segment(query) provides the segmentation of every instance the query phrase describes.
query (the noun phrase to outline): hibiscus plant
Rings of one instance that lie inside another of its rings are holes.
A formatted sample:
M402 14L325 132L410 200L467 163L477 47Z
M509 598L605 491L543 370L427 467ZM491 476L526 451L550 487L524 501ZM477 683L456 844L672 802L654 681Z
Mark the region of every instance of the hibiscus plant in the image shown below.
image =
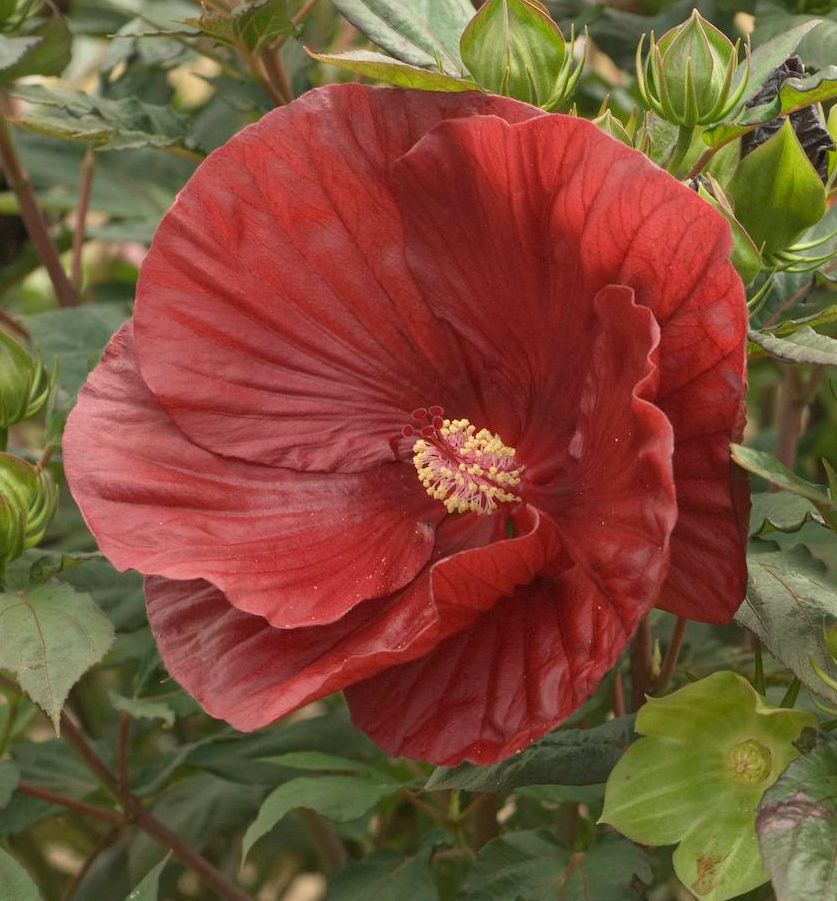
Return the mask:
M530 0L0 0L0 789L0 901L632 901L837 899L837 480L837 16L831 2L542 2Z

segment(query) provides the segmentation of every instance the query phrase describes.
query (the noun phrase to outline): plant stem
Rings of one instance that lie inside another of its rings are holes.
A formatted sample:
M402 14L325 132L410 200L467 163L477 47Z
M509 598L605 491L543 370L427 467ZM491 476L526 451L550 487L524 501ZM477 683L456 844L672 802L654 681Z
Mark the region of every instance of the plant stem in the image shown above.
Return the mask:
M673 676L684 638L688 621L684 618L678 616L661 668L660 673L653 686L652 693L658 694L665 690Z
M478 793L462 814L462 818L468 822L471 839L470 845L474 851L478 851L489 841L497 836L499 832L497 819L498 807L498 796L494 793L484 792Z
M70 901L93 865L102 853L115 839L119 832L119 827L116 826L105 834L83 861L82 866L67 885L62 896L61 901Z
M299 812L314 845L325 873L330 876L343 868L347 862L348 856L342 841L332 826L315 811L303 808Z
M28 331L25 327L18 323L4 310L0 310L0 325L5 327L8 330L15 333L20 338L24 340L28 340L30 336Z
M649 618L645 616L640 622L633 641L630 666L632 693L632 708L634 712L641 707L645 700L651 666L652 646Z
M765 681L761 643L759 639L754 636L754 654L755 662L754 685L757 692L764 696L766 693Z
M95 162L94 148L90 147L86 150L81 167L79 185L79 193L72 249L71 283L74 289L78 293L81 287L82 275L81 265L82 261L82 253L85 237L86 222L91 192Z
M62 713L61 720L62 735L77 751L88 767L121 803L129 819L150 836L169 849L184 864L200 876L219 896L227 901L253 901L250 897L235 885L219 870L159 821L127 790L123 790L119 779L101 759L66 713Z
M691 145L692 140L694 133L694 127L680 126L678 132L677 140L674 149L665 167L674 177L679 177L679 171Z
M805 379L799 367L787 364L784 369L784 376L780 386L777 407L777 459L792 471L796 464L798 440L802 430L804 415L818 388L824 373L824 367L814 369L809 379Z
M267 78L271 86L273 94L281 99L282 103L289 103L293 98L293 92L279 55L279 51L268 47L260 51L259 58Z
M626 708L625 704L623 679L621 670L617 670L614 678L613 689L613 712L615 717L620 717L626 715Z
M120 826L125 824L126 820L124 816L116 812L84 803L76 800L38 787L22 781L17 784L16 790L24 794L86 815L94 818L109 822L114 825Z
M17 198L21 218L34 247L51 280L60 307L70 307L78 304L78 297L62 266L58 252L49 232L47 224L35 199L30 182L19 161L12 142L5 114L0 109L0 163L9 186Z

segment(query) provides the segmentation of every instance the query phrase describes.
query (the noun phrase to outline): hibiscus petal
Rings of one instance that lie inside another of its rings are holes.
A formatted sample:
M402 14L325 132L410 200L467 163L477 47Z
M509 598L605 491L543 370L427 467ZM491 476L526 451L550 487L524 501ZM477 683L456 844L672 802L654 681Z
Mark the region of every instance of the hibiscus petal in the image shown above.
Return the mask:
M434 526L446 513L441 505L426 497L410 465L391 463L360 474L301 474L220 457L193 444L170 420L142 381L135 362L130 324L113 339L102 362L83 389L64 436L64 461L73 493L102 550L116 566L177 579L203 578L214 582L239 609L262 616L274 625L289 628L337 620L360 601L389 594L409 583L430 559L434 544Z
M346 691L355 723L388 752L448 764L465 759L484 764L506 757L560 723L587 698L624 648L640 619L654 604L667 573L669 536L677 516L671 467L672 437L669 421L651 401L656 390L659 329L650 310L635 304L630 289L615 285L600 291L594 303L600 319L579 401L581 413L568 450L576 469L567 476L573 490L557 496L550 483L529 492L555 515L538 512L539 531L531 533L526 560L510 561L497 555L498 571L514 574L515 589L504 592L492 565L497 545L459 554L433 567L435 597L444 597L435 575L446 566L457 574L456 597L474 597L482 613L468 628L446 640L426 656L387 671ZM485 581L490 581L500 601L486 604ZM533 547L536 534L547 552L539 557Z
M502 540L486 548L465 551L438 563L403 590L389 597L359 604L338 621L304 628L276 629L264 619L236 609L218 588L203 580L176 581L153 576L145 581L148 616L163 659L170 673L212 714L243 730L258 728L306 703L427 653L446 637L467 627L501 595L511 593L539 571L557 572L568 563L561 556L555 525L543 520L536 510L523 508L515 517L520 537Z
M674 425L679 517L671 543L671 576L661 598L662 606L695 619L726 622L743 599L746 580L741 487L730 470L728 447L740 437L740 410L744 389L747 314L742 285L729 261L730 227L703 200L640 155L607 137L591 123L558 115L509 126L498 118L482 117L441 123L395 165L390 181L404 213L407 262L428 306L466 336L471 351L461 359L481 381L494 413L488 425L518 450L518 458L525 464L564 457L574 426L590 343L597 329L593 298L608 283L632 287L638 303L650 308L661 327L659 406ZM498 372L496 392L489 381Z
M226 455L303 470L359 471L392 458L389 440L397 436L414 408L445 402L457 380L457 337L429 312L404 263L401 217L385 181L390 164L428 130L444 118L493 112L515 121L541 114L533 108L510 100L473 93L447 94L402 91L343 85L313 91L240 133L203 163L162 221L141 272L135 318L139 360L144 380L176 423L198 444Z

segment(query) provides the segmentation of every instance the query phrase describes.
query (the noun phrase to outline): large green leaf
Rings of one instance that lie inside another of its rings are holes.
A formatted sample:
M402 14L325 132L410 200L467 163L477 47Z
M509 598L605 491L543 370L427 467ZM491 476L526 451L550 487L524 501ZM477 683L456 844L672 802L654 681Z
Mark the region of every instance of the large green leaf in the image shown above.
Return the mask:
M738 623L754 632L771 653L780 660L806 685L831 703L837 703L837 693L818 678L811 664L816 665L833 678L837 678L837 671L828 652L823 634L823 625L837 617L837 586L824 565L814 558L806 547L799 545L789 550L771 549L772 542L762 542L766 550L748 555L749 580L746 598L734 617Z
M71 34L63 18L56 13L45 21L31 20L23 35L14 36L0 35L0 85L6 85L20 77L34 75L59 75L70 61Z
M720 671L662 698L650 698L637 714L636 729L644 736L630 747L608 779L602 819L632 840L653 846L679 843L673 858L675 872L687 888L704 901L725 901L756 887L768 879L759 856L755 823L757 806L765 790L773 784L787 764L799 754L793 744L804 727L817 723L809 712L769 708L746 680L736 673Z
M425 67L440 67L443 71L456 76L464 74L459 48L460 35L476 10L468 0L410 0L409 4L400 0L331 0L336 8L371 41L405 63Z
M580 901L630 900L641 897L636 887L636 878L649 885L652 880L649 864L641 850L631 843L615 837L598 842L587 852L573 852L556 844L550 834L534 831L510 832L486 845L469 872L459 899L463 901Z
M432 847L411 857L407 857L389 849L378 850L357 862L352 862L338 873L329 884L328 901L438 901L439 896L429 864Z
M149 146L159 148L185 148L188 142L189 119L168 107L144 103L133 96L115 100L61 88L47 88L39 85L15 86L13 95L32 104L33 108L13 121L21 127L40 134L91 144L100 149L122 150Z
M399 789L400 784L379 773L371 773L364 775L325 775L293 779L279 786L266 798L259 811L257 819L248 828L243 840L242 857L246 857L257 840L269 832L285 815L297 808L309 808L336 822L348 822L360 818L381 800Z
M763 478L772 484L782 488L811 502L825 518L830 520L837 512L837 499L831 497L825 487L811 482L797 475L770 454L734 443L731 447L731 454L734 461L747 471Z
M337 54L328 54L308 53L312 58L337 68L400 87L441 92L459 92L476 90L477 86L472 81L452 76L445 73L403 63L380 53L358 50Z
M440 767L431 776L426 786L427 790L458 789L487 792L509 791L522 786L541 784L576 785L590 785L603 783L631 741L633 717L622 717L593 728L583 730L563 729L549 734L511 758L489 766L460 765L452 768Z
M769 352L771 356L790 362L837 366L837 339L816 332L809 327L802 327L785 338L767 332L751 331L748 338Z
M150 870L142 880L129 894L125 901L158 901L159 883L160 877L170 858L167 857Z
M71 688L86 670L100 660L111 646L114 634L111 624L89 595L76 592L69 585L54 584L37 587L25 592L3 593L0 598L0 666L15 673L22 688L49 716L57 731L62 707Z
M17 767L9 761L5 761L0 764L0 809L4 808L8 803L12 797L19 781L20 777L20 773Z
M806 755L791 763L774 786L766 793L759 810L757 825L763 857L771 878L777 901L810 901L837 897L837 740L822 740Z
M41 896L30 876L16 860L0 848L0 901L41 901Z
M260 0L260 1L239 6L230 13L215 12L196 18L184 19L184 24L194 27L209 38L221 43L234 44L241 42L252 52L257 52L281 36L291 34L295 31L287 0Z
M182 840L200 852L216 837L226 835L237 830L252 817L264 795L264 788L240 785L205 774L200 774L180 782L156 800L152 808L154 816ZM155 839L143 834L135 837L129 848L129 875L133 882L139 881L165 857L165 850Z

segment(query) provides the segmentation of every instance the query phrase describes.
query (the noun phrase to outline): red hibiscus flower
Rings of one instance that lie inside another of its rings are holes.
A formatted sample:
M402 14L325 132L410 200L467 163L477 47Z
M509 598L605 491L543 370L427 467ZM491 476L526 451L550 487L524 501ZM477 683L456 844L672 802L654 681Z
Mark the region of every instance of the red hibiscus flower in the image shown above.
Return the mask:
M313 92L241 133L204 162L164 219L142 268L135 317L114 339L83 390L65 436L65 460L71 488L102 550L116 566L145 572L149 619L168 670L213 715L253 730L327 693L345 689L354 721L387 751L444 763L501 759L556 725L588 698L652 605L705 621L726 621L743 597L742 490L731 471L728 444L740 435L746 318L741 284L728 260L729 229L708 205L645 159L579 119L544 115L522 103L475 94L446 95L340 85Z

